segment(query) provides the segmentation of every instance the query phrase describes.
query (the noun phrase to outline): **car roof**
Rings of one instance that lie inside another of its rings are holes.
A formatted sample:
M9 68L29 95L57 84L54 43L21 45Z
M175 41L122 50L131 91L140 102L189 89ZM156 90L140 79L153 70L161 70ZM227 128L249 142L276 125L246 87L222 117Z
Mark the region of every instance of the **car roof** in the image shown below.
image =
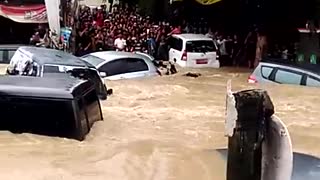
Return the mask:
M3 49L14 49L15 50L22 46L26 46L27 45L17 44L1 44L0 47L1 51Z
M261 61L262 64L272 64L284 66L288 66L287 67L299 69L304 71L308 71L315 74L320 75L320 65L316 64L304 63L299 64L294 62L285 62L285 60L281 59L266 58Z
M43 77L17 76L8 76L2 75L0 78L0 96L6 95L30 97L50 98L69 99L73 99L74 97L73 95L80 86L87 86L91 84L90 81L83 80L66 75L64 76L58 77L52 78L54 77Z
M149 56L145 56L140 54L128 52L111 51L102 51L100 52L96 52L89 54L105 60L104 62L108 62L114 60L114 59L127 58L138 58L146 60L150 60L150 61L152 60L147 57Z
M22 46L24 47L19 47L18 51L21 53L25 54L30 57L31 57L32 60L36 62L40 65L50 64L55 65L75 66L80 67L93 67L92 65L77 57L71 54L59 50L44 48Z
M175 37L185 40L212 40L211 38L204 36L206 35L200 34L176 34L171 36Z

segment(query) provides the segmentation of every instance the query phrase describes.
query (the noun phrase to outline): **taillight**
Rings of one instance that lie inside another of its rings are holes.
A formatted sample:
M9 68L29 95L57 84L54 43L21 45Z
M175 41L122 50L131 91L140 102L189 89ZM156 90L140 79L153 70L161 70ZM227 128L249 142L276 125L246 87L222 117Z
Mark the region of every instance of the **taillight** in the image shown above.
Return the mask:
M182 61L187 61L187 53L188 52L184 51L181 58Z
M256 83L259 81L257 81L255 76L251 75L250 75L248 79L248 83Z

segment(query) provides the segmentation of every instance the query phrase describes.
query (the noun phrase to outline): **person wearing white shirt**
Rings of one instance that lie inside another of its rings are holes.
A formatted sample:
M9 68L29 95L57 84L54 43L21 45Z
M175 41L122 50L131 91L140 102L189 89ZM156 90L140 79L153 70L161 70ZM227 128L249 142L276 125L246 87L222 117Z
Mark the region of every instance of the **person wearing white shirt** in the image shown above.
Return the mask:
M121 34L120 34L116 40L115 38L114 44L117 50L117 51L121 51L125 49L126 44L126 40L123 38Z
M221 66L227 66L225 65L230 64L230 60L228 52L226 46L226 44L229 40L226 39L221 36L219 36L217 41L218 47L220 54L220 62Z

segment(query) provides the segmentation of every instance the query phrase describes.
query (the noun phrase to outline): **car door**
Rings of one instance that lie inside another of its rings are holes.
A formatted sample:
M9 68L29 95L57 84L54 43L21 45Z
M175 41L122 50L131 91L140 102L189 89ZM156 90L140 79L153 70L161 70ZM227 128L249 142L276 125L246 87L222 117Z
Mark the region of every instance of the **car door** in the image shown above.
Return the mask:
M117 60L113 60L104 64L99 67L98 66L98 70L100 74L100 75L103 79L112 80L124 79L124 74L128 72L127 67L127 60L125 59L115 59Z
M302 85L302 81L304 74L301 72L291 69L282 68L278 67L280 68L275 68L271 74L270 73L269 80L273 81L277 83L283 84L287 84Z
M176 60L178 64L180 64L181 58L182 57L183 41L181 39L173 37L172 36L169 40L169 60L172 61Z
M320 79L310 75L307 75L306 82L306 86L316 87L320 87Z
M147 64L143 59L137 58L127 58L127 73L123 75L126 79L135 78L136 78L144 77L149 76L153 74L150 74L148 65Z

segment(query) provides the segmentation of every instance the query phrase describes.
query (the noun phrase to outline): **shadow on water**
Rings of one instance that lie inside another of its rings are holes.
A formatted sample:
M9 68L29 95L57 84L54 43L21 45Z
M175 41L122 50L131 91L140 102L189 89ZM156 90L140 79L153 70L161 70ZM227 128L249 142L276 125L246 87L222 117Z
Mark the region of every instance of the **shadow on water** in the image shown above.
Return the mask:
M299 153L294 153L294 160L292 180L320 180L320 158L313 156L305 154ZM219 149L217 150L225 161L226 163L227 159L227 149Z

